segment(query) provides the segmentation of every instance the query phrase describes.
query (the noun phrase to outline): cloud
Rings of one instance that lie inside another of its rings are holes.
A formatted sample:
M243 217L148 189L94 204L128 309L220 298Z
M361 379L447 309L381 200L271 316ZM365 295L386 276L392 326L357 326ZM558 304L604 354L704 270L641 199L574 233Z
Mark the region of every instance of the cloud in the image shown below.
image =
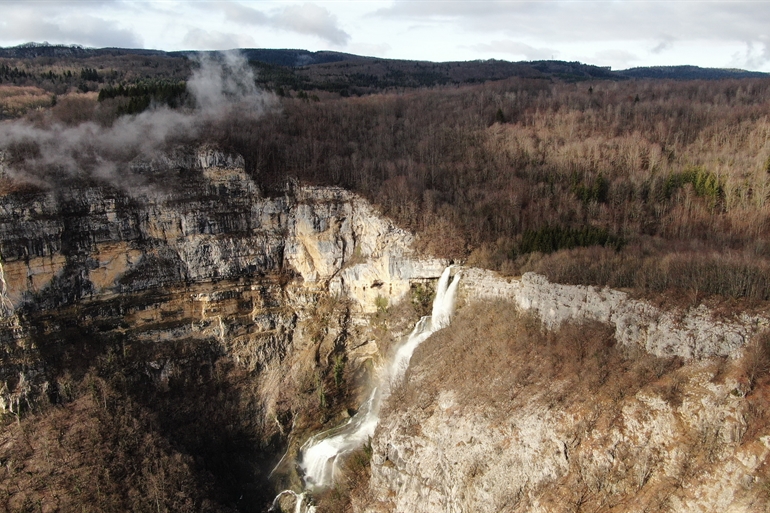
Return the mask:
M594 60L593 61L599 64L615 64L621 67L626 67L629 63L640 60L637 55L627 51L618 49L611 49L597 52Z
M306 3L300 6L288 6L278 13L273 17L277 22L278 25L302 34L315 35L332 43L341 46L347 43L350 38L349 34L340 29L337 25L337 18L325 8L310 3Z
M731 66L749 69L757 69L761 68L770 61L770 44L766 41L756 44L750 41L745 43L745 50L743 54L739 53L734 54L732 59Z
M37 4L36 9L42 6L39 4L44 4L46 8L74 8L83 7L84 4L87 4L89 8L121 4L123 0L89 0L85 2L82 0L50 0L42 2L31 0L2 0L2 4L9 6L23 6L27 7L31 4Z
M650 50L654 54L659 54L663 52L672 48L673 46L674 38L667 37L662 40L654 47Z
M223 12L227 20L236 23L247 25L269 25L271 22L270 16L259 10L231 1L224 1L220 2L208 2L200 5L200 7L207 7L215 10L219 10Z
M483 2L465 1L441 2L406 0L396 0L390 7L379 9L373 13L377 16L389 17L434 18L477 17L485 17L490 11L498 13L502 10L509 11L513 8L521 7L525 3L522 3L517 7L502 1L489 1Z
M409 0L397 0L389 7L373 12L375 18L399 19L419 22L432 21L456 24L460 29L483 33L500 32L522 37L535 38L554 42L559 41L603 42L636 40L643 41L666 39L673 33L681 40L732 41L759 40L767 31L767 21L770 17L770 2L672 2L588 1L574 2L552 1L462 1L444 2Z
M74 178L86 178L108 183L127 191L152 192L147 187L148 177L132 163L147 162L165 155L175 143L194 140L204 127L224 119L254 120L276 106L275 97L257 90L251 69L240 54L226 53L213 57L201 57L197 68L187 83L187 87L196 104L194 109L172 110L165 107L153 108L135 116L123 116L107 127L89 121L75 126L54 125L43 128L25 121L0 123L0 169L4 153L14 153L14 148L28 148L11 164L7 164L3 171L11 177L45 187L56 187L67 183ZM170 176L159 185L168 185Z
M238 48L252 47L256 46L255 40L250 36L246 35L226 33L214 31L207 31L197 28L191 28L183 38L182 43L187 49L202 50L226 50Z
M471 47L474 50L487 53L504 53L518 56L522 56L529 60L543 60L553 58L559 54L557 50L549 48L536 48L529 45L511 40L495 40L490 43L478 44Z
M270 106L271 97L260 91L256 86L255 78L252 70L243 56L238 52L221 52L215 59L204 54L198 57L200 65L187 83L187 88L196 100L197 113L205 119L220 118L233 113L236 109L242 115L252 114L259 116Z
M349 51L358 55L371 56L376 56L381 57L388 54L393 48L387 43L378 44L360 43L353 43L348 46L348 51Z
M257 9L232 1L225 1L221 2L207 2L195 5L204 8L215 8L223 13L228 21L249 26L262 26L317 37L334 45L343 46L349 42L351 36L339 27L337 17L324 7L311 3L305 3L301 5L291 5L265 13Z
M29 2L5 10L3 19L0 23L0 37L6 41L48 41L52 43L75 43L98 47L112 46L134 48L143 46L141 37L131 30L121 26L118 22L89 14L80 14L77 9L54 9L73 2L55 3L46 10L31 8Z

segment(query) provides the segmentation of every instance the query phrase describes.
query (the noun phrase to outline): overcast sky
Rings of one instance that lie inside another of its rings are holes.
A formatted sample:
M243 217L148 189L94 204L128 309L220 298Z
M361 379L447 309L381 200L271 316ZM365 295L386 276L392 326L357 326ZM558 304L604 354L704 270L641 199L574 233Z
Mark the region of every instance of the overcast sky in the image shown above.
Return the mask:
M339 51L380 57L442 61L486 59L525 60L553 59L578 61L621 69L638 66L691 64L707 67L733 67L770 72L770 0L740 1L657 1L607 0L560 1L422 0L382 1L347 0L310 2L237 0L157 1L108 0L0 0L0 46L11 46L32 41L103 47L109 46L177 50L220 50L236 48L295 48Z

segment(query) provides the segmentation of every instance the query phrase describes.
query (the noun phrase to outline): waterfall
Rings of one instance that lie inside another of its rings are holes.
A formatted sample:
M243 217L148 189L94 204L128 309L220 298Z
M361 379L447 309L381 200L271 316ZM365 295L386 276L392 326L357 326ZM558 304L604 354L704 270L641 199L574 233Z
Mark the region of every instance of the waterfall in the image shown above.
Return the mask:
M347 423L312 437L302 446L300 466L303 472L306 489L323 488L331 485L338 470L337 464L340 457L361 447L372 437L378 423L381 404L388 396L392 387L403 379L413 353L417 347L434 332L449 325L454 308L460 274L456 273L450 284L451 265L445 269L438 283L431 316L426 316L420 319L407 339L398 349L389 365L384 366L378 378L379 385L375 388L356 414Z
M280 500L285 494L293 497L295 502L294 505L294 513L315 513L316 509L314 506L307 506L303 512L303 506L305 497L305 493L299 493L289 490L285 490L277 495L268 511L280 511Z

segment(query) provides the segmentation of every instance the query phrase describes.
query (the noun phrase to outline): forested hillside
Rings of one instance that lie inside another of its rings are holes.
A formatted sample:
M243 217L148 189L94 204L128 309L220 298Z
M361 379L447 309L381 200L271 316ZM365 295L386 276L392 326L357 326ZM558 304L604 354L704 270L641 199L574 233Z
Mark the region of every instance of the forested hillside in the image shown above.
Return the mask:
M219 137L220 143L246 155L247 164L263 183L282 182L288 174L303 181L343 185L370 197L403 226L417 231L429 252L512 273L535 269L556 280L600 284L660 292L672 287L692 293L768 300L768 195L770 191L770 80L697 81L693 82L645 81L572 83L517 79L464 88L443 88L320 102L284 99L282 110L247 128L234 119L214 128L206 137Z
M268 189L281 189L288 177L309 183L342 185L375 201L387 215L420 234L423 247L432 253L515 274L533 269L559 281L627 287L643 292L681 291L696 301L705 294L760 300L770 299L767 205L770 180L770 78L724 78L717 80L627 79L631 76L748 76L736 70L704 70L692 67L635 69L619 73L577 63L539 62L420 63L285 50L247 51L257 85L278 95L279 106L259 119L234 115L211 122L189 140L212 142L244 155L250 172ZM184 110L194 108L183 81L200 63L186 55L114 50L58 49L34 46L7 50L0 62L0 96L6 117L25 116L38 127L60 122L72 126L90 119L104 126L148 109L167 107Z

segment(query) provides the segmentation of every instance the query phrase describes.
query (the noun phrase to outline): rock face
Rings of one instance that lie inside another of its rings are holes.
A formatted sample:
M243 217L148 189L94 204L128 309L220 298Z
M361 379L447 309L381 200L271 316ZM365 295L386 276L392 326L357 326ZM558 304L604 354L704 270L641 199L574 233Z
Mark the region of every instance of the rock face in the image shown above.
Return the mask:
M735 354L753 335L770 326L770 316L741 314L731 318L720 318L703 305L682 311L664 311L646 302L632 299L624 292L587 286L564 285L551 283L543 276L527 273L519 279L503 279L491 272L478 269L468 269L461 290L468 301L502 299L512 301L522 310L534 313L547 328L554 329L567 320L599 321L615 327L615 339L622 345L637 346L656 356L680 356L684 358L700 358L712 356L725 356Z
M610 326L620 350L684 360L681 368L670 374L651 374L651 383L624 398L624 391L568 402L567 381L545 380L530 386L533 362L513 360L491 372L481 368L464 374L452 370L468 364L445 341L427 340L420 349L426 351L411 368L403 396L385 408L372 443L370 494L373 500L357 507L362 512L552 512L604 509L608 511L767 511L764 470L770 461L770 434L751 412L762 399L746 400L746 381L739 373L727 371L733 360L713 356L738 358L745 343L769 324L767 315L741 315L721 319L704 307L669 313L615 290L554 284L539 275L527 274L519 279L505 279L487 271L465 268L459 296L466 306L481 301L502 303L504 309L528 312L548 330L559 330L563 322L599 322ZM492 387L509 382L505 392L493 398L467 391L468 373ZM486 340L485 327L462 342L461 354ZM450 358L441 377L432 373ZM490 345L489 359L501 358Z
M738 383L712 384L713 374L701 367L689 375L681 406L673 406L656 394L640 393L625 402L612 426L591 426L585 412L550 409L542 396L530 397L526 406L504 413L492 407L457 400L451 388L442 392L435 403L415 405L382 419L373 443L371 494L377 501L367 511L426 512L574 511L578 505L604 493L626 498L639 494L639 502L615 504L613 511L639 511L632 504L649 506L650 495L660 494L659 510L709 512L726 511L761 512L766 505L756 494L757 472L770 456L770 436L740 443L745 430L745 403L733 393ZM676 482L681 493L658 492ZM551 487L550 499L545 501L543 490ZM557 489L558 501L553 500L553 489ZM419 379L409 386L420 386Z
M417 259L411 250L412 236L382 218L363 200L341 189L294 186L278 197L264 197L244 169L243 159L204 148L137 165L149 176L179 176L172 187L130 193L92 184L65 190L10 195L0 198L0 309L3 355L0 371L3 410L14 410L54 387L52 368L78 364L69 340L93 337L93 344L123 342L144 344L186 340L209 340L213 350L233 357L248 370L286 370L288 354L317 352L322 357L344 345L351 320L360 322L377 308L377 300L396 302L408 292L411 280L438 277L444 265L439 260ZM316 315L319 306L334 299L343 301L319 335ZM160 376L174 365L169 355L162 361L147 361L147 373ZM86 363L92 351L85 345L78 350Z

